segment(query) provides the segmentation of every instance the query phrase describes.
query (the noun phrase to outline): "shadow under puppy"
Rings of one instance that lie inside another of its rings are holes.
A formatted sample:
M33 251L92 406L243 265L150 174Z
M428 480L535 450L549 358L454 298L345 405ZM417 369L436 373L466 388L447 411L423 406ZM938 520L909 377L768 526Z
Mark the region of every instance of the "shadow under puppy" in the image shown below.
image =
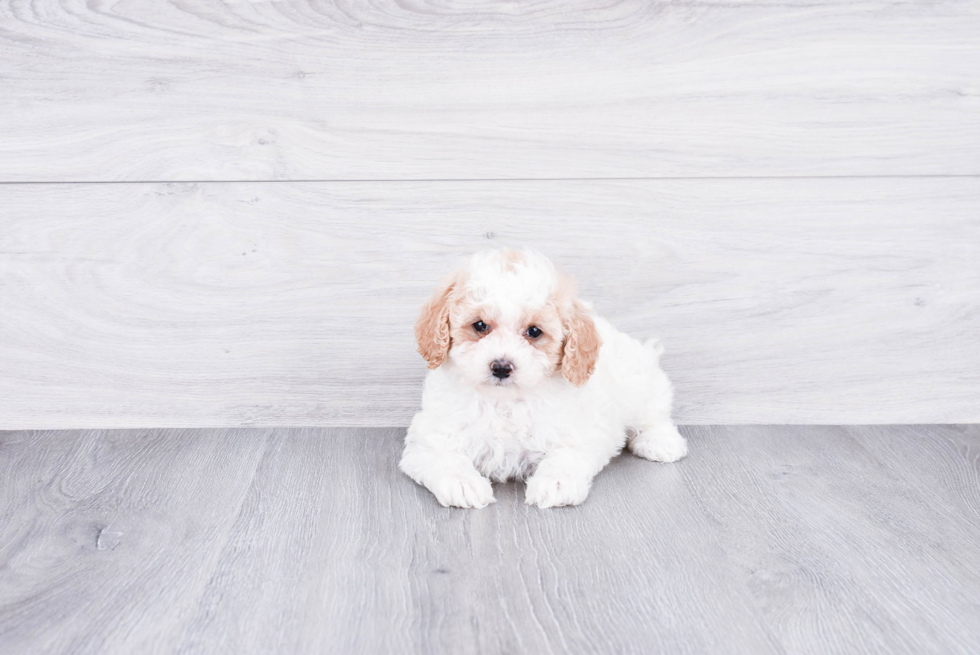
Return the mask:
M419 350L431 369L425 381L421 407L409 427L400 467L409 477L428 488L442 505L479 509L495 501L490 480L526 479L526 502L543 508L580 504L586 499L593 478L626 444L635 455L654 461L673 462L687 455L687 445L671 419L672 388L658 361L662 350L656 339L642 343L616 330L610 323L592 314L590 306L576 298L573 281L559 274L551 261L535 250L498 250L478 253L448 279L423 308L415 328Z

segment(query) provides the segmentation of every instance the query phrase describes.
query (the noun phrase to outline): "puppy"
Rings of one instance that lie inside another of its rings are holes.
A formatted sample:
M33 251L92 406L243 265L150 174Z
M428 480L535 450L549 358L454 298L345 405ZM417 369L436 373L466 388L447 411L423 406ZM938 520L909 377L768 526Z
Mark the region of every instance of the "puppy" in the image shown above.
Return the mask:
M671 419L672 388L659 364L660 344L654 339L641 344L591 313L589 305L576 298L572 280L559 274L548 258L535 251L496 250L478 253L438 289L422 310L414 330L419 350L431 369L424 383L421 411L413 416L399 468L416 482L428 488L443 506L482 508L495 501L490 480L526 479L526 503L544 508L581 504L586 498L593 478L626 444L634 454L652 461L673 462L687 455L687 445Z

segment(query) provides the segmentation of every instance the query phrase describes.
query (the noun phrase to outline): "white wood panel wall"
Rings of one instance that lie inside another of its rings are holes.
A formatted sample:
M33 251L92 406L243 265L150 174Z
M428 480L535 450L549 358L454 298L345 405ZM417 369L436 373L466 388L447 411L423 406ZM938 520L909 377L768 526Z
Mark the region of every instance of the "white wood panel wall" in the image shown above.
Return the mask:
M437 279L464 254L486 246L536 245L578 276L584 295L625 330L664 338L667 368L676 382L678 418L683 423L796 423L961 422L980 418L980 2L886 2L540 2L536 3L106 0L10 0L0 10L0 428L285 425L405 425L416 406L424 367L410 339L415 312Z
M0 4L0 123L3 127L0 178L18 181L357 179L477 179L496 178L980 174L980 6L975 0L734 2L569 1L517 2L386 0L381 2L109 0L10 0Z
M579 279L583 296L621 327L641 337L660 335L666 345L665 365L677 384L677 418L686 423L776 422L959 422L980 420L980 225L973 212L980 202L978 179L705 180L529 182L13 185L0 187L0 201L9 213L0 241L3 292L0 296L0 414L7 425L42 426L406 424L417 403L425 364L414 351L412 328L418 308L463 253L490 246L529 244L541 248Z

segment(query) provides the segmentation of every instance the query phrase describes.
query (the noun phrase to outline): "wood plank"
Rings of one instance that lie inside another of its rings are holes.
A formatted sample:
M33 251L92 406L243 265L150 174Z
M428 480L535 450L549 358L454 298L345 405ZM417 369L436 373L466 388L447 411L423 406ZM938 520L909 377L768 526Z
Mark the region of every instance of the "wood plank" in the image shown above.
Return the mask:
M975 603L980 594L980 524L968 506L946 505L931 491L940 487L950 497L970 497L978 485L977 430L963 426L868 427L717 426L684 428L692 447L690 457L675 465L658 465L626 455L616 459L600 474L586 505L547 512L524 505L521 484L496 484L497 503L479 511L446 509L396 469L403 429L314 429L0 433L0 652L213 653L217 647L238 653L405 652L432 653L532 652L975 653L980 645ZM902 445L895 449L879 447L890 439Z
M752 608L745 590L720 557L710 531L696 511L680 477L667 468L624 461L593 492L604 499L574 512L545 512L527 506L517 485L498 485L498 502L490 512L462 512L440 508L430 494L396 470L404 430L338 430L289 433L257 476L251 495L229 540L228 556L217 568L204 603L206 620L191 623L183 642L195 645L186 652L205 652L215 643L227 644L234 651L292 652L549 653L574 652L779 652ZM301 539L294 531L275 528L281 525L303 525ZM635 503L622 503L626 490L637 492ZM668 497L674 508L661 508Z
M72 0L1 3L0 15L0 123L4 126L0 181L112 181L358 179L480 179L622 177L980 174L980 14L974 1L860 1L651 3L644 0L474 4L402 2L343 3L296 0L224 3L139 0L95 4Z
M954 487L957 494L970 494L980 480L975 463L948 449L945 436L953 427L918 426L912 439L901 426L824 427L744 426L692 429L697 472L688 476L689 487L712 525L732 568L742 573L767 624L788 653L974 653L980 646L980 625L975 620L980 589L980 522L959 508L945 506L935 493L937 485ZM915 458L907 462L901 450L877 446L897 441L916 446ZM973 464L973 474L950 479L950 473ZM967 439L977 448L977 432Z
M267 430L195 432L162 430L111 432L0 432L0 653L172 652L181 627L193 615L244 499L267 443Z
M968 517L980 524L980 425L923 426L863 426L850 431L857 433L866 448L889 453L887 465L898 476L910 485L924 482L929 486L919 486L918 491L933 499L934 510L940 517L951 512ZM936 472L924 479L916 475L916 470L925 466Z
M425 366L416 352L411 331L418 309L437 283L464 255L488 246L538 246L579 279L582 295L622 329L639 337L660 336L666 345L665 366L677 386L676 416L681 423L906 423L980 421L980 216L980 179L691 180L614 182L20 185L0 186L0 316L0 420L0 428L294 425L406 425L417 406Z

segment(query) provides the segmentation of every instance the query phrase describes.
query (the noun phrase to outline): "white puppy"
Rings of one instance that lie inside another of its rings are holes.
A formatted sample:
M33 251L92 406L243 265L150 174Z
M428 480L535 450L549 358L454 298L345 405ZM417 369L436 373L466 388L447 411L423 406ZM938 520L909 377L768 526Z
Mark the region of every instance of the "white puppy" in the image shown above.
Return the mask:
M423 308L415 329L419 350L431 369L424 383L422 406L409 427L400 468L411 478L428 488L443 506L482 508L495 501L490 480L526 479L526 502L543 508L581 504L586 498L593 478L627 444L634 454L653 461L672 462L686 456L687 446L671 419L672 392L670 382L659 366L660 344L653 339L643 344L616 330L606 321L591 314L589 306L576 298L571 280L559 275L551 262L537 251L499 250L479 253L449 279Z

